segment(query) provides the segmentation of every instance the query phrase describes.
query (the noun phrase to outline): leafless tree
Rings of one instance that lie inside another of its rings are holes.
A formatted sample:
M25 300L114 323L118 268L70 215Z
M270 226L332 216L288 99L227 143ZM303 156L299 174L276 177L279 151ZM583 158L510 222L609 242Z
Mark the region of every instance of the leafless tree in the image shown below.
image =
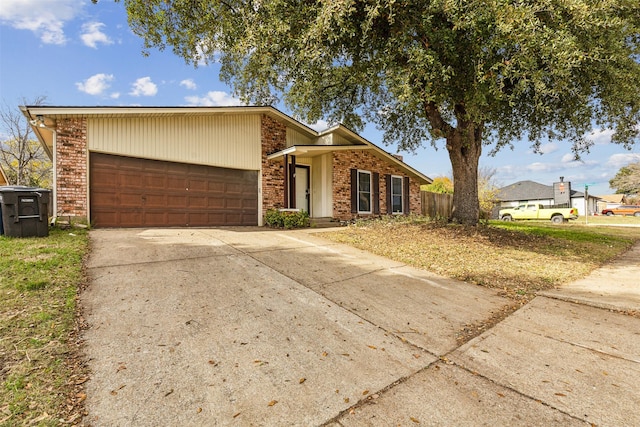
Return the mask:
M17 185L40 186L46 187L50 186L51 178L52 164L41 145L34 137L31 127L24 116L17 107L6 104L0 110L0 123L2 127L0 145L0 166L4 170L10 185ZM43 105L45 101L45 96L40 96L28 103L22 98L22 105Z

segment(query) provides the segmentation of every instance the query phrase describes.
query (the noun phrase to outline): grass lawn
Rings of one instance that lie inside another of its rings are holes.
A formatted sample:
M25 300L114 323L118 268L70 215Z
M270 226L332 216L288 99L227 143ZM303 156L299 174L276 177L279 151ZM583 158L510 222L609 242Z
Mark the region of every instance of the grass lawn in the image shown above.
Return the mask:
M81 414L77 413L78 404L84 397L76 388L87 378L79 353L76 334L76 310L77 292L84 280L82 262L88 247L88 238L86 230L66 230L52 229L48 238L10 238L0 235L0 425L7 426L35 425L42 426L53 426L80 419Z
M593 270L629 249L634 243L640 240L640 228L608 226L614 221L598 222L611 217L595 217L593 223L585 224L579 220L560 225L554 225L549 222L506 222L492 221L489 225L470 227L432 222L420 217L398 217L394 218L360 222L335 232L327 233L322 235L334 241L348 244L416 267L486 287L499 289L503 295L523 303L531 299L537 291L554 287L584 277ZM639 218L624 218L625 222L640 224ZM615 217L617 223L623 218Z

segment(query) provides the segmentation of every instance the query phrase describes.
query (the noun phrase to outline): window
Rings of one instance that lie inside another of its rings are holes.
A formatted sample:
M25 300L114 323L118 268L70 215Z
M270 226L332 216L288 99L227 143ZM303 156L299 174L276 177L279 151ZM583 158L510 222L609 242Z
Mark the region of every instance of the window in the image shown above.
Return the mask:
M391 176L391 206L392 208L391 213L396 214L403 213L403 178L398 176Z
M357 174L358 192L358 213L371 213L371 172L358 170Z

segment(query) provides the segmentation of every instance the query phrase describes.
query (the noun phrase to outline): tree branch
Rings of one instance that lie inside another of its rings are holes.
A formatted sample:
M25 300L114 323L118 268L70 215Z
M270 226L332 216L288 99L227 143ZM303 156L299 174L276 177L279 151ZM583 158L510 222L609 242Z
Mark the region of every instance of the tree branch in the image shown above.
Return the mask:
M436 134L436 136L445 137L456 129L444 120L437 106L434 102L427 102L424 107L426 115L433 129Z

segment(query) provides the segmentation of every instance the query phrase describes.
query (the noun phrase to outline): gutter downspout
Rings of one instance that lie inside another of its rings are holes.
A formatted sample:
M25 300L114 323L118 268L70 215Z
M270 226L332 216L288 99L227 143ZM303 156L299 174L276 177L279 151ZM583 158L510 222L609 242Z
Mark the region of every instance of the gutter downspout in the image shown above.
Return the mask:
M57 131L54 129L46 126L42 122L38 127L52 132L52 176L53 184L52 182L53 192L52 216L51 225L55 224L57 217L57 152Z

